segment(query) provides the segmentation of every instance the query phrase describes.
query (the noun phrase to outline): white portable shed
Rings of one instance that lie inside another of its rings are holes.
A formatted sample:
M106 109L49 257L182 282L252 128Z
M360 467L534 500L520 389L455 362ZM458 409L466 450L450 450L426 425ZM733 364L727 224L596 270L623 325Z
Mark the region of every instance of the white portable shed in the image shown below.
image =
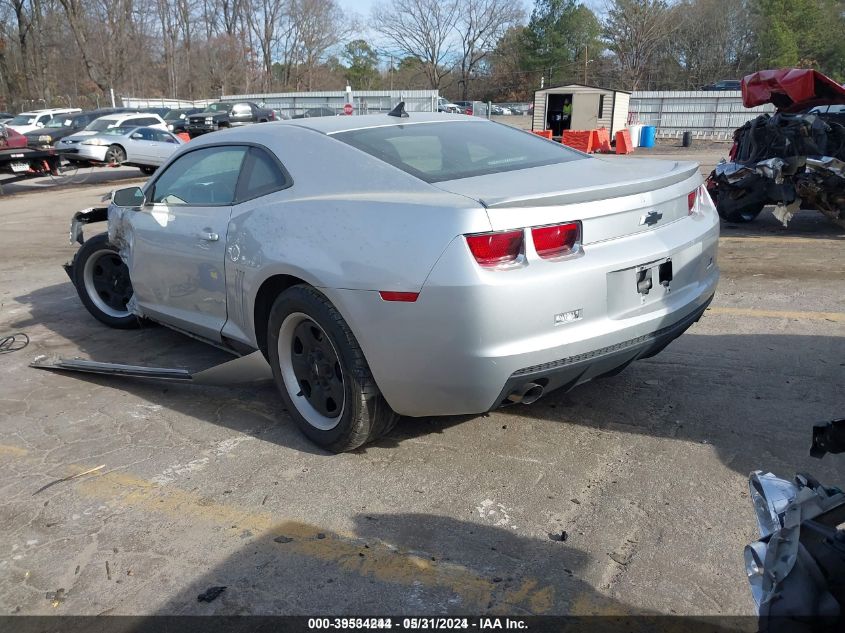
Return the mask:
M537 90L534 95L534 106L532 124L532 130L552 130L554 136L561 136L563 129L588 130L604 127L609 129L612 139L616 132L625 128L627 124L629 104L631 92L614 90L579 84L569 84ZM567 105L571 106L571 118L564 115Z

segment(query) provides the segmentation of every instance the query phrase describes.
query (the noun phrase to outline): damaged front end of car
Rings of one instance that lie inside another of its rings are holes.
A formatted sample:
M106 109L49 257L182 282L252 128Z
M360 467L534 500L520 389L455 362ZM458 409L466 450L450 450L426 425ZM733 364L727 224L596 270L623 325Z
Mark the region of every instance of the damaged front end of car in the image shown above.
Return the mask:
M735 131L730 160L721 162L709 176L707 186L721 217L728 221L740 223L750 222L768 205L774 205L773 214L786 226L800 208L815 208L841 227L845 227L845 126L812 110L819 104L845 103L845 90L815 71L760 71L743 79L743 101L747 108L771 102L783 109L773 115L763 114Z

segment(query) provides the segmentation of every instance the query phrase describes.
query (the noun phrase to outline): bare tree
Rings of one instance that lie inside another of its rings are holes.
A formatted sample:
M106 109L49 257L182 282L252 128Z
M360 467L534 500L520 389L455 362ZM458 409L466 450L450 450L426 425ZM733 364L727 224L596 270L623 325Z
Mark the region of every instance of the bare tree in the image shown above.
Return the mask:
M677 22L673 17L673 12L666 0L613 0L606 5L606 17L604 23L604 38L608 49L614 54L621 83L626 87L636 90L641 86L643 80L654 66L658 52L667 41L670 35L677 27Z
M470 82L479 65L488 57L508 28L522 21L524 17L524 10L510 0L466 0L460 3L455 29L460 40L460 79L462 99L467 101L470 90Z
M439 89L451 65L454 48L454 29L460 14L459 9L463 3L459 0L408 0L400 4L378 4L373 7L371 15L371 27L384 38L400 55L420 59L432 89Z
M264 92L270 92L273 76L274 53L278 47L279 35L279 27L282 20L286 19L289 6L289 0L253 0L253 4L247 12L247 21L251 31L257 40L261 53L262 69L263 73L262 85Z

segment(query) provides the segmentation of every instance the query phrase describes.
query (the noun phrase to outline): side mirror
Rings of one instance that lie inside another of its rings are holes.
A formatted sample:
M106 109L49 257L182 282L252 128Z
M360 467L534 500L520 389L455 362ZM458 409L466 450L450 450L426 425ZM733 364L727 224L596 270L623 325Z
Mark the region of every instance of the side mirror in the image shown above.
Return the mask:
M143 137L144 136L140 133L136 132L137 133L133 133L130 138L136 140L142 139Z
M112 203L119 207L142 207L146 202L144 192L138 187L131 187L114 191L111 198Z
M39 121L35 124L37 128L42 128L44 127L44 123L41 121Z

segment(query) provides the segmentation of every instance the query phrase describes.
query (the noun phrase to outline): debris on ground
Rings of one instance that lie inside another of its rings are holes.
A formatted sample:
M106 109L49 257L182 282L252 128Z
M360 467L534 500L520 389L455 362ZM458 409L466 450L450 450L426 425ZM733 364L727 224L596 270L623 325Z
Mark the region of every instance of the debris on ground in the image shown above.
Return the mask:
M281 535L274 538L273 541L277 543L289 543L293 541L295 539L285 536Z
M57 484L73 480L98 471L105 468L105 464L99 466L74 475L58 479L43 486L33 493L34 496L47 489Z
M66 597L65 588L60 588L53 592L48 592L45 594L45 598L51 601L51 605L55 608L65 601Z
M550 533L549 536L551 540L559 542L566 542L568 539L568 534L566 530L560 532Z
M208 588L205 592L197 596L197 600L200 602L212 602L222 594L227 588L226 586L213 586Z

